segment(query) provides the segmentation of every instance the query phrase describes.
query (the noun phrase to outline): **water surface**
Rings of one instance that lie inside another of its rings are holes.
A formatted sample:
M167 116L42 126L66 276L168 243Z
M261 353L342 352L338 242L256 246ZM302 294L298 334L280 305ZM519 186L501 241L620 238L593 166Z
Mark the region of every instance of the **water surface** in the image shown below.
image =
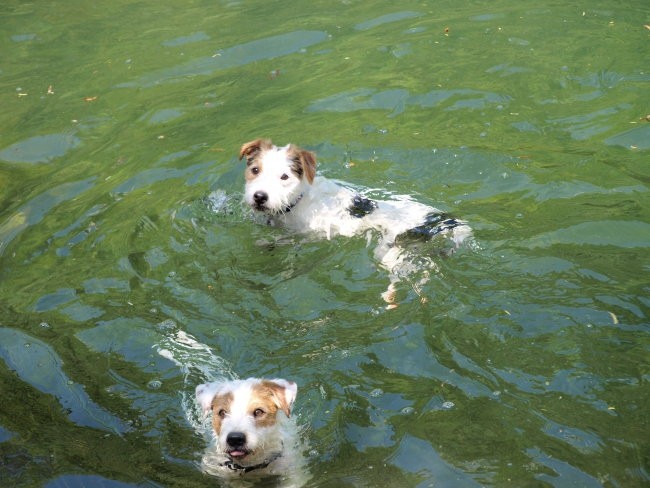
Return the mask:
M64 487L220 486L198 466L206 440L197 430L192 394L195 385L215 377L273 376L297 381L296 421L304 427L311 487L545 486L640 487L649 484L648 363L650 209L648 28L650 9L644 2L584 2L577 4L496 2L190 2L182 5L121 0L103 4L5 2L0 9L0 306L0 485ZM365 238L319 240L260 225L241 204L244 168L237 158L240 144L259 136L298 144L318 152L321 174L371 189L370 194L406 194L469 221L476 241L446 258L441 240L421 247L422 255L435 260L439 269L426 284L403 282L398 288L399 307L387 311L380 297L388 281ZM187 333L204 347L189 350L176 340Z

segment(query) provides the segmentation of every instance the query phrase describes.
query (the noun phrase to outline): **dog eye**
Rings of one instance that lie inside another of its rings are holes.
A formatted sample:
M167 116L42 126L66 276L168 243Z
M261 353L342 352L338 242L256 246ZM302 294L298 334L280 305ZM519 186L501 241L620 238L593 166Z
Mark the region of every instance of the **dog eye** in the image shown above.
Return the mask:
M259 168L255 166L253 168L252 166L250 170L252 174L257 175L259 172Z
M261 416L264 415L265 411L259 408L254 410L253 415L256 418Z
M222 419L225 418L226 414L226 411L224 409L220 409L218 412L218 416Z
M286 180L290 177L286 174L282 174L281 176L281 180Z

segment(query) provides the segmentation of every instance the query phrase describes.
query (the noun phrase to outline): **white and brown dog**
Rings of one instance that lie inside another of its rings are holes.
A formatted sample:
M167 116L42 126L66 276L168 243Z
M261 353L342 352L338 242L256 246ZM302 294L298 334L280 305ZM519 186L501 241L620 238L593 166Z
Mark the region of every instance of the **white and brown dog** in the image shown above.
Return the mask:
M351 236L375 229L380 235L380 241L374 253L376 258L390 273L390 286L382 296L389 303L394 301L395 283L417 271L416 261L421 263L424 259L415 259L399 244L401 239L421 238L428 239L438 234L446 234L457 247L471 232L469 226L462 221L449 217L439 210L415 201L405 195L395 195L383 200L372 200L339 182L316 175L316 157L314 153L291 144L278 148L270 140L259 139L243 144L240 151L240 159L246 157L245 188L245 202L255 210L265 214L269 224L280 225L297 232L315 232L329 239L336 235ZM435 263L428 260L426 268L435 269Z
M252 478L274 476L280 478L280 486L291 487L301 486L307 479L301 449L301 443L296 424L289 418L297 392L297 385L293 382L281 379L262 379L250 378L243 380L220 381L199 385L196 389L197 401L205 413L212 412L212 425L215 436L213 445L209 447L203 458L202 467L205 471L225 479Z

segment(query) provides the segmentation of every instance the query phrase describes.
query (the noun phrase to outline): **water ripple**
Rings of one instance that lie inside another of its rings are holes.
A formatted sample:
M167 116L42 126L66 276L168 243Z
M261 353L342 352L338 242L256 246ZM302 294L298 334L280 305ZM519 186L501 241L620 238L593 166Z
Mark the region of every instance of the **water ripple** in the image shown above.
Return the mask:
M105 410L89 398L82 385L71 381L63 371L63 362L53 349L47 344L16 329L4 327L0 329L0 356L10 369L14 370L20 378L42 392L55 396L63 408L68 412L70 419L78 425L101 429L113 432L123 433L130 429L122 421Z
M558 244L566 244L604 246L614 246L624 248L645 248L650 247L650 224L639 221L622 221L602 220L604 221L587 222L537 235L529 240L528 244L529 248L546 247Z
M65 201L73 198L86 191L93 186L95 178L91 178L81 181L66 183L50 189L32 199L21 207L4 222L0 224L0 255L1 257L8 244L27 228L40 222L45 216L50 211L57 205Z
M244 65L264 59L270 59L298 52L303 49L326 40L328 36L326 32L320 31L296 31L290 33L269 37L230 47L219 51L212 56L202 57L174 67L157 71L144 75L135 81L120 83L115 87L120 88L126 88L139 87L144 88L154 86L162 83L181 82L187 78L199 75L210 75L217 71Z
M403 113L408 105L418 106L422 108L431 108L440 106L447 101L453 102L445 110L472 109L480 109L492 104L498 107L506 104L512 99L508 96L480 90L468 89L433 90L423 94L411 94L407 89L394 89L379 91L368 88L359 88L359 89L343 92L313 102L307 107L306 112L351 112L360 110L375 109L392 110L391 117Z
M3 160L14 163L48 163L59 157L63 156L70 150L80 145L80 139L73 135L62 133L36 136L20 141L0 151L0 160Z
M417 12L411 11L400 11L402 12L397 12L383 15L373 19L359 23L360 24L355 25L355 30L366 30L382 25L406 19L418 17L422 15Z
M168 40L162 42L162 45L168 47L174 47L191 43L194 43L207 40L211 39L206 33L201 31L202 32L197 32L188 36L183 36Z

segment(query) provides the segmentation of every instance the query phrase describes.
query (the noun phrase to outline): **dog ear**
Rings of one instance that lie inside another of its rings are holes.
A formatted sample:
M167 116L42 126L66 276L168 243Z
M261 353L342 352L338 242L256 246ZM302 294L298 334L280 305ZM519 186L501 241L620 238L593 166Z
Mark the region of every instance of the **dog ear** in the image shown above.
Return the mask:
M299 156L303 171L308 183L313 183L316 173L316 168L317 164L316 157L315 153L305 150L300 150Z
M292 407L297 394L297 384L294 382L281 379L275 379L267 381L267 384L272 390L277 401L279 407L283 410L287 417L289 417L291 412Z
M213 383L201 384L196 387L195 394L198 402L201 407L204 414L210 411L212 406L212 402L215 396L221 387L221 382L211 382Z
M271 141L267 139L262 139L260 138L243 144L240 150L239 156L239 160L245 157L249 160L253 157L260 151L263 149L270 148L272 145Z

